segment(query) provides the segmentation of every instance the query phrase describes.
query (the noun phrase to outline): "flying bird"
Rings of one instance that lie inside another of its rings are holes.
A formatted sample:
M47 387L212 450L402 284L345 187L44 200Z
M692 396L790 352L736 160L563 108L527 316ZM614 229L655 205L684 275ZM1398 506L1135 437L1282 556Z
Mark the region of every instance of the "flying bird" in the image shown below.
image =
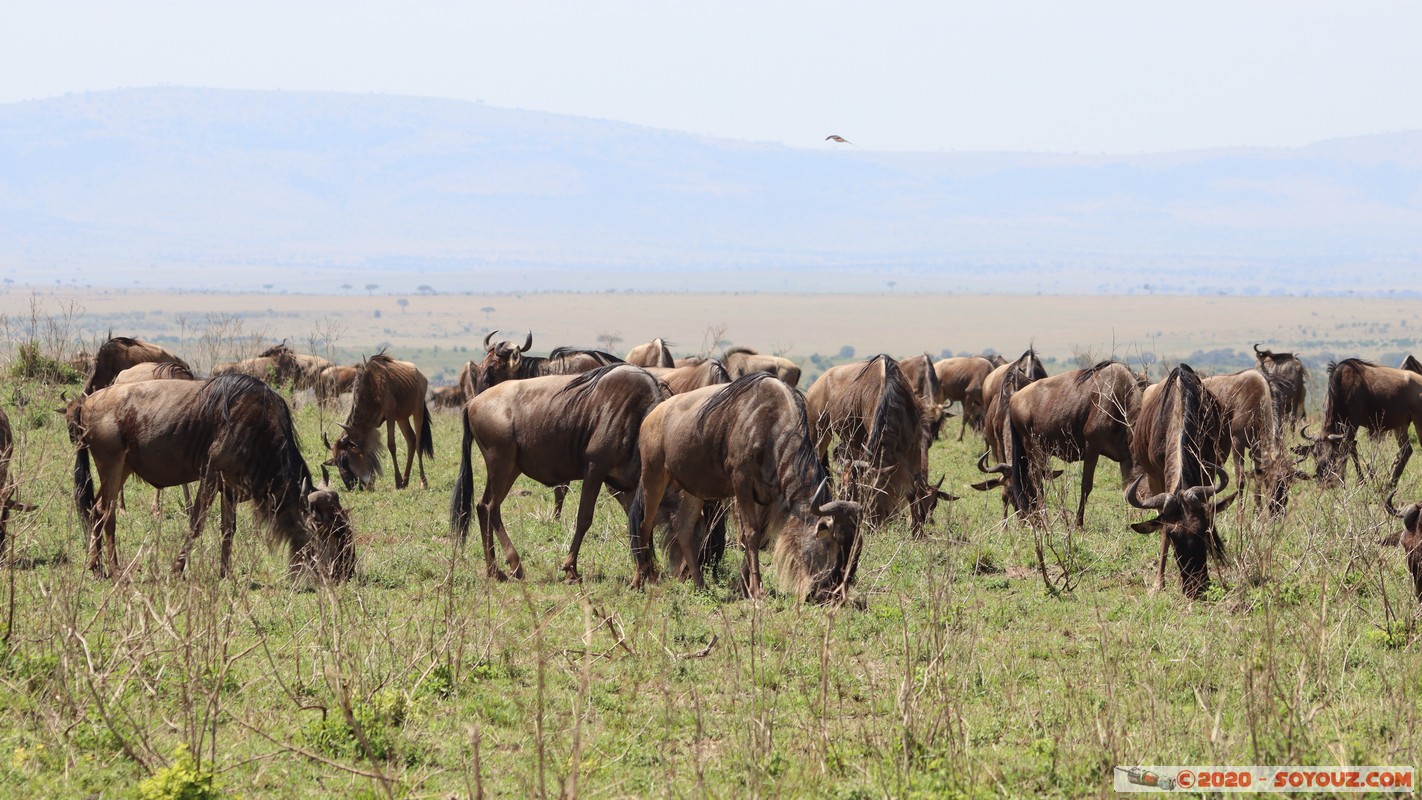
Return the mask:
M841 136L837 135L830 135L826 137L826 141L832 141L837 143L850 144L854 144Z

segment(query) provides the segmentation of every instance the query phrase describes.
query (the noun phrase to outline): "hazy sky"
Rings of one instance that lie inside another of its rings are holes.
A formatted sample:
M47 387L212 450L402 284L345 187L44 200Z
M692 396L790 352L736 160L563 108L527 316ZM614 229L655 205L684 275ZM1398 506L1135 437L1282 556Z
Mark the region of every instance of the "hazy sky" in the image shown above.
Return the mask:
M825 135L839 133L864 148L899 150L975 149L1134 152L1231 145L1297 145L1331 137L1422 127L1422 3L1369 1L1113 0L876 3L838 0L683 3L612 0L518 3L280 2L6 2L0 16L0 103L80 91L165 84L234 88L328 90L435 96L618 120L724 137L826 148Z

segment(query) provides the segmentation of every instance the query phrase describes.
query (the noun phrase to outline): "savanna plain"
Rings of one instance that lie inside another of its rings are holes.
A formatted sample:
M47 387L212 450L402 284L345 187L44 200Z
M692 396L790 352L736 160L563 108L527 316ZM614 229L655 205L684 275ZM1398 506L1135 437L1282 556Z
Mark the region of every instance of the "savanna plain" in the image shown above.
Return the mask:
M1164 591L1151 591L1160 539L1127 528L1147 516L1126 506L1114 468L1103 462L1082 530L1058 512L1040 538L1049 574L1037 572L1037 535L1004 517L998 494L972 491L982 438L951 419L931 453L931 476L962 499L940 505L925 539L912 539L905 521L870 530L850 603L818 606L776 592L760 603L739 598L732 586L744 554L733 547L705 592L674 579L633 590L624 514L604 496L581 556L583 582L564 585L560 570L574 515L554 519L551 491L523 479L504 512L528 579L504 584L486 579L478 544L451 541L446 526L461 433L457 412L436 412L429 489L394 490L388 468L373 492L341 492L357 531L358 577L345 585L292 588L283 553L270 550L241 508L232 579L218 579L215 519L182 578L168 571L186 530L181 491L165 490L155 514L152 489L131 480L117 530L125 577L100 581L84 570L85 542L72 499L73 451L56 408L77 387L42 367L93 341L98 330L158 340L202 369L285 337L348 358L381 345L435 373L470 357L488 328L534 329L552 344L593 344L606 332L635 343L666 334L694 353L705 339L812 353L1021 350L1032 337L1066 369L1073 358L1152 352L1159 361L1265 340L1282 349L1373 357L1408 348L1419 301L1264 297L1251 317L1244 298L1181 298L1129 298L1102 302L1149 311L1129 324L1075 298L1019 298L1033 313L976 317L966 298L871 298L858 306L892 313L847 318L854 302L835 297L797 301L782 321L766 298L694 297L661 330L633 295L557 300L569 309L501 319L513 296L396 298L369 293L318 301L294 296L141 296L108 306L86 295L2 296L9 342L2 401L17 436L11 475L31 511L12 516L0 587L0 794L18 797L509 797L1071 797L1108 795L1115 764L1415 764L1422 749L1422 622L1399 549L1376 544L1397 525L1381 507L1394 441L1361 441L1364 478L1327 491L1299 481L1285 516L1271 519L1248 497L1219 520L1228 553L1201 600L1184 599L1172 566ZM291 395L308 463L324 460L320 441L345 415ZM447 336L409 339L424 300L449 304ZM1073 506L1081 471L1072 464L1048 489L1052 509ZM1421 464L1404 473L1398 501L1422 498ZM1316 420L1322 370L1309 390Z

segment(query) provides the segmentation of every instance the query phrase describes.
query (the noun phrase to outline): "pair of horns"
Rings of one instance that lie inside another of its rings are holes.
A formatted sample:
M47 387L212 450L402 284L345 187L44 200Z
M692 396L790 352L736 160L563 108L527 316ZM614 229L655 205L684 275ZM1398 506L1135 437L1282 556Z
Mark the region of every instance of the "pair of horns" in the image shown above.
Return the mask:
M1306 424L1299 432L1300 437L1307 441L1314 442L1318 441L1317 437L1312 436L1308 434L1308 427ZM1326 435L1326 440L1334 442L1343 441L1346 437L1344 434L1334 433Z
M1229 482L1228 473L1217 465L1210 465L1218 480L1213 486L1198 486L1187 489L1180 495L1181 500L1191 503L1200 503L1224 490ZM1171 499L1175 493L1167 492L1160 493L1142 501L1137 497L1137 489L1146 476L1142 475L1134 480L1126 490L1126 498L1131 506L1139 509L1160 511Z
M491 343L492 337L499 331L496 329L487 334L483 342L486 352L490 352L495 348ZM524 344L518 348L519 352L526 352L531 348L533 339L531 331L529 331Z

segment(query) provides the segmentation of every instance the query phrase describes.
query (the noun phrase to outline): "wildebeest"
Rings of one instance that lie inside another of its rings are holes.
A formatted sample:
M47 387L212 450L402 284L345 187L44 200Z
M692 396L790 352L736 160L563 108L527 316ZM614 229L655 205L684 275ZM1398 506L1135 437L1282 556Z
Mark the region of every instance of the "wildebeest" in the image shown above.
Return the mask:
M912 532L915 537L923 536L923 525L939 499L956 499L929 483L927 455L932 440L929 414L895 360L881 353L865 362L838 365L825 371L805 393L811 433L819 457L826 465L831 438L839 440L835 450L846 464L846 484L854 484L853 496L860 499L866 523L873 525L888 519L907 505L910 511Z
M195 376L186 365L176 362L145 362L128 368L118 374L110 385L141 382L151 380L194 380Z
M637 366L650 367L673 368L676 364L669 348L669 343L659 337L648 343L636 346L627 355L626 362Z
M647 368L650 373L666 384L673 394L680 394L709 386L730 383L732 379L720 361L713 358L708 358L695 365L671 368Z
M625 363L619 358L603 351L556 347L547 358L523 355L532 347L533 337L530 331L522 347L505 340L491 344L491 340L496 331L491 331L484 339L486 355L482 361L472 366L473 396L503 381L553 375L579 374L607 365Z
M1202 381L1204 387L1219 405L1222 422L1228 428L1219 438L1220 458L1230 457L1233 461L1236 482L1241 492L1245 484L1244 459L1247 452L1254 464L1252 473L1257 482L1258 494L1271 514L1281 513L1287 507L1289 486L1295 475L1283 438L1283 429L1271 384L1273 378L1258 370L1251 369L1228 375L1205 377Z
M1316 479L1324 486L1337 485L1342 479L1347 457L1351 454L1356 464L1356 436L1359 428L1367 429L1374 437L1393 432L1399 444L1399 450L1390 477L1389 486L1396 486L1412 452L1409 429L1414 426L1422 432L1422 373L1382 366L1356 358L1350 358L1330 365L1320 434L1304 451L1312 453L1316 460ZM1302 435L1307 439L1313 439L1303 430Z
M769 373L753 372L728 385L708 387L673 397L649 412L640 429L641 483L628 521L638 583L656 576L651 538L653 522L644 509L657 506L669 484L683 489L675 534L681 555L697 551L692 532L701 503L734 499L745 556L740 589L750 597L763 597L759 560L760 548L774 542L773 558L783 589L803 599L829 599L853 581L859 554L856 503L830 500L825 471L811 439L804 397ZM692 570L694 578L700 586L700 570Z
M261 355L234 362L223 363L215 365L212 370L212 376L231 375L242 375L258 379L273 386L285 386L294 385L298 375L298 364L289 351L279 351L274 355Z
M971 424L976 430L983 427L983 383L994 368L992 362L986 358L977 356L945 358L935 363L934 368L939 386L938 402L945 407L952 402L959 402L961 406L962 422L958 441L962 441L966 428Z
M790 359L779 356L761 354L749 347L736 347L726 351L721 360L733 380L754 372L769 372L793 387L797 386L801 376L801 369Z
M1185 595L1194 599L1209 585L1208 554L1223 558L1224 547L1214 523L1215 514L1227 507L1237 494L1216 502L1210 502L1228 483L1227 473L1218 465L1222 458L1221 438L1224 422L1219 404L1190 366L1182 364L1171 371L1165 381L1149 388L1141 400L1130 449L1141 474L1126 488L1126 499L1134 507L1156 511L1156 518L1130 526L1140 534L1162 530L1162 547L1155 587L1161 587L1168 548L1173 545ZM1137 489L1146 480L1151 496L1145 500L1138 499Z
M358 369L353 389L354 397L346 422L339 424L344 433L330 447L330 457L326 464L337 468L346 488L372 489L376 476L381 472L379 427L384 424L397 489L406 487L409 483L414 462L418 459L422 488L428 488L423 466L423 456L434 456L430 419L426 404L427 380L413 363L397 360L382 352L365 360ZM405 438L407 459L403 474L398 465L395 434L397 424Z
M320 356L298 353L283 342L260 353L258 357L267 357L284 359L288 365L285 370L287 380L296 390L315 389L324 370L337 366L328 360Z
M259 523L289 546L289 565L293 574L312 572L321 579L344 580L354 574L354 542L349 525L321 524L340 512L336 493L316 488L302 454L288 405L269 386L251 377L231 375L201 381L149 381L108 387L71 403L67 413L70 435L77 442L74 476L75 501L89 537L88 567L96 573L117 576L119 566L115 540L115 517L125 480L132 474L159 488L200 481L190 513L190 532L172 568L181 573L215 496L221 496L221 575L229 576L232 539L236 529L235 504L251 500ZM101 481L97 495L90 474L90 457ZM103 540L107 540L108 570L102 564Z
M453 409L460 408L467 401L461 386L455 385L434 388L430 393L429 400L430 407L444 409Z
M583 538L591 524L597 496L604 483L615 491L615 496L627 511L641 472L636 438L644 417L667 396L663 385L641 368L615 363L580 375L556 375L501 382L483 391L464 406L463 417L464 432L459 473L451 503L451 528L462 541L467 537L473 492L472 445L477 443L485 464L488 482L476 510L488 575L503 581L506 576L495 563L493 536L498 535L511 575L523 578L522 563L502 521L501 505L520 473L551 487L581 480L582 488L574 536L562 568L568 581L580 580L576 562Z
M8 416L0 408L0 562L8 553L7 547L9 543L7 535L10 513L33 510L33 507L19 502L15 499L17 484L11 482L9 474L13 452L13 435Z
M352 391L359 367L350 365L331 365L321 370L317 377L313 389L319 404L328 407L335 404L336 400L342 395Z
M1008 402L1008 460L986 471L1006 473L1010 497L1016 509L1036 524L1044 511L1042 481L1052 473L1048 470L1050 456L1069 462L1081 461L1083 465L1076 526L1084 526L1084 509L1094 483L1094 471L1101 455L1120 463L1122 482L1128 481L1134 469L1130 444L1131 427L1140 408L1141 391L1135 377L1123 363L1105 360L1091 367L1044 378L1020 388Z
M1408 567L1412 578L1414 593L1418 601L1422 601L1422 503L1413 503L1403 511L1398 511L1393 504L1395 489L1385 499L1385 507L1389 515L1401 519L1404 525L1403 530L1385 537L1379 542L1384 546L1400 545L1404 551Z
M130 337L112 337L101 346L95 357L93 368L88 377L83 391L86 395L111 384L120 372L137 364L148 362L171 362L180 364L185 368L189 367L183 360L159 346Z
M1017 360L997 366L984 378L982 386L983 428L986 450L978 462L978 470L985 472L999 472L998 476L972 485L973 489L984 491L1001 486L1004 519L1012 502L1010 495L1010 468L989 469L987 464L990 459L994 464L1008 465L1012 462L1008 448L1008 413L1010 399L1021 387L1046 377L1046 371L1032 348L1028 348Z
M1293 353L1275 353L1267 349L1261 350L1257 342L1254 346L1257 360L1257 369L1273 378L1273 389L1280 394L1283 413L1281 419L1290 431L1305 417L1305 406L1309 374L1307 369Z

